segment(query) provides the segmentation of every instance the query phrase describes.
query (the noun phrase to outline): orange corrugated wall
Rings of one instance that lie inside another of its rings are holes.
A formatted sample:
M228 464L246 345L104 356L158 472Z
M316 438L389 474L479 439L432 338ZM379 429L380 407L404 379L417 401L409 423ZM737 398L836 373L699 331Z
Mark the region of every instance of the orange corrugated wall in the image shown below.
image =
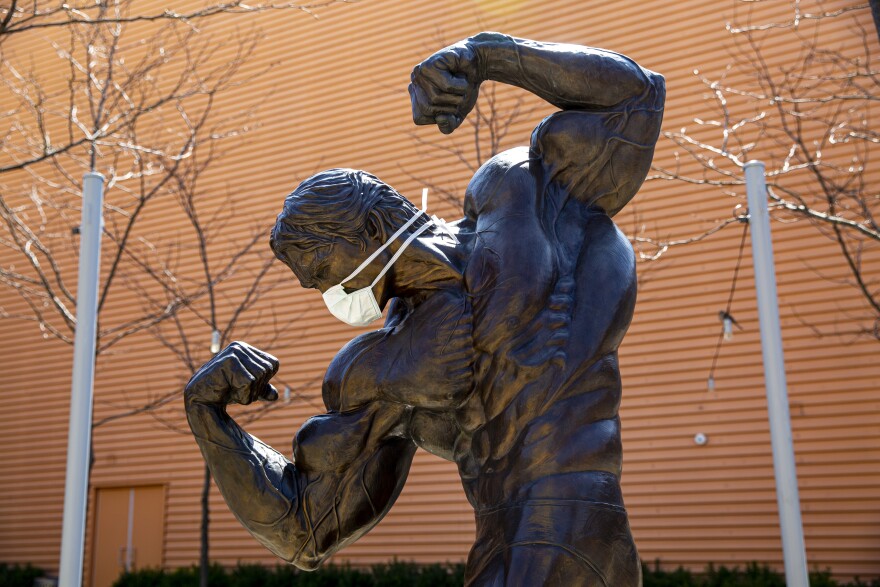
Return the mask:
M427 157L414 146L406 86L411 66L441 44L487 28L529 38L596 45L624 53L666 76L669 87L665 129L676 130L708 110L692 70L718 75L729 60L725 22L733 12L729 2L474 0L419 1L366 0L321 11L319 20L290 12L212 21L204 30L220 37L256 25L266 33L252 64L254 70L276 61L275 68L224 103L231 109L273 91L258 113L259 125L214 170L204 190L234 194L241 219L226 230L243 235L255 221L269 227L285 195L301 179L324 167L347 166L368 169L410 196L420 191L412 175L464 190L468 170L451 158ZM735 226L703 242L670 251L662 260L644 265L635 320L620 350L623 379L624 493L637 543L644 560L701 568L708 563L765 562L780 568L782 561L749 247L746 251L733 310L745 329L724 345L717 372L717 392L707 393L706 381L741 234ZM832 336L819 339L806 323L833 331L862 306L850 289L817 275L844 276L835 248L807 224L773 224L793 428L809 564L845 575L880 575L880 416L878 343ZM51 570L58 565L71 353L67 346L37 336L33 325L0 320L3 379L0 385L0 561L30 561ZM96 433L92 487L166 484L164 564L170 568L196 562L202 462L192 439L169 432L147 416L135 416L103 426ZM473 537L473 519L452 464L419 451L404 492L388 517L370 534L334 559L360 565L390 560L462 561ZM269 350L282 360L282 378L318 402L316 376L355 331L330 318L316 292L301 290L293 280L264 300L286 315L304 314ZM172 357L148 336L131 338L99 361L95 413L99 418L179 386L185 375ZM671 183L650 183L619 218L625 229L633 211L658 234L695 234L708 226L704 220L724 216L735 203L713 192ZM235 522L215 490L212 494L211 556L218 561L276 561ZM252 432L286 453L296 427L318 408L296 397L289 404L250 426ZM169 236L182 229L182 220L158 208L149 214L142 227ZM550 108L533 102L532 119L518 121L507 140L510 145L525 143L534 124ZM37 34L6 46L51 60L51 53ZM789 13L789 2L767 2L757 7L754 19L781 19ZM108 315L124 316L134 301L122 294L108 309ZM853 30L831 25L822 37L844 43ZM778 58L794 53L792 43L767 47ZM414 130L424 140L444 140L432 128ZM669 163L673 147L661 141L658 158ZM435 211L452 218L451 206L432 201ZM2 289L2 305L16 305L11 292ZM709 436L705 447L693 443L697 431ZM508 101L515 92L498 91Z

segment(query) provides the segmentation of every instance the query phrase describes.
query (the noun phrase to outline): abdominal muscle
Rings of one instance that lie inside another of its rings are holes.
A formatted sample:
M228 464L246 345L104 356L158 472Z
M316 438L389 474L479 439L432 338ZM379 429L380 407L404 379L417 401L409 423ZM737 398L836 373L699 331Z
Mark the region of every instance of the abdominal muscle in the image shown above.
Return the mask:
M599 361L568 387L555 388L540 377L528 383L492 390L509 398L506 407L471 433L460 432L455 452L466 493L475 509L480 510L533 499L560 499L593 501L622 505L619 484L622 453L618 412L620 385L612 371L617 362L604 359Z
M410 435L416 444L431 453L457 463L468 499L477 510L533 499L585 500L622 506L619 484L622 451L618 413L620 386L615 352L582 369L546 368L529 374L506 353L495 355L481 354L477 360L476 383L472 393L461 406L443 409L414 406L409 421ZM494 396L494 401L485 403L486 394ZM487 417L488 408L498 412Z

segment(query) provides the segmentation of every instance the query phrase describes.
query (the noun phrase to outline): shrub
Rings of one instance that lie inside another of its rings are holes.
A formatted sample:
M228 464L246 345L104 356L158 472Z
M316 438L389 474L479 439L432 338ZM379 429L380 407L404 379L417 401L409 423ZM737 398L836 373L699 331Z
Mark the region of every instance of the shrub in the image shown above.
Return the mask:
M224 569L218 565L211 566L209 582L210 587L462 587L464 578L464 565L417 565L413 563L394 562L376 565L369 570L354 569L347 566L328 565L314 572L303 572L291 566L268 567L254 564L240 564L234 568ZM124 574L114 583L114 587L198 587L199 572L196 566L172 571L165 571L148 569Z
M710 564L705 573L693 573L681 568L671 571L661 569L658 560L652 568L648 563L643 563L644 587L785 587L784 575L776 572L766 566L752 563L741 570L737 567L729 568L724 566L716 567ZM880 587L880 578L866 584L858 579L850 583L839 583L833 579L828 571L815 571L810 574L810 587Z
M328 565L314 572L303 572L291 566L269 567L245 563L229 569L214 565L210 568L209 582L211 587L461 587L464 582L464 565L421 565L396 561L390 563L374 565L370 570L355 569L348 566ZM785 587L784 576L765 566L752 563L743 568L710 565L704 573L694 573L685 569L663 570L657 562L653 565L643 564L644 587ZM113 587L198 587L198 568L191 567L172 571L144 570L122 575ZM841 584L832 579L830 572L811 572L810 587L880 587L880 578L865 583L857 579L853 582ZM0 587L14 586L31 587L33 578L30 583L0 583ZM6 577L1 573L5 567L0 566L0 577Z
M42 570L34 567L29 563L23 566L17 565L9 565L5 563L0 563L0 587L32 587L35 580L44 574Z
M421 565L396 561L390 563L374 565L370 570L355 569L348 566L328 565L314 572L303 572L290 565L271 567L255 564L243 564L227 569L215 564L209 569L209 585L213 587L461 587L464 582L464 564L437 564ZM663 570L658 561L653 564L643 563L644 587L785 587L784 575L752 562L743 569L710 565L704 573L694 573L685 569ZM199 587L199 572L197 566L172 570L146 569L124 574L114 583L114 587ZM0 587L33 587L35 580L44 575L43 571L31 565L11 565L0 562ZM853 582L841 583L834 580L829 571L815 571L810 574L810 587L880 587L880 578L864 581L857 578Z

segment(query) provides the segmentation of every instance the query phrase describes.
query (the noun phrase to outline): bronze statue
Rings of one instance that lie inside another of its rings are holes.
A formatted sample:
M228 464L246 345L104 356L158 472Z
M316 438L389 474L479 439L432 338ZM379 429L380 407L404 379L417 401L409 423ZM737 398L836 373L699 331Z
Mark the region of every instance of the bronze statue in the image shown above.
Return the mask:
M314 569L329 556L366 533L389 511L405 482L416 446L456 463L476 518L476 541L467 560L467 585L640 586L642 574L621 496L620 379L616 352L631 320L636 296L635 258L629 242L610 220L635 194L648 172L661 123L665 91L662 77L615 53L587 47L533 42L496 33L482 33L437 52L413 70L410 91L415 124L437 124L443 133L454 132L474 106L482 80L492 80L522 87L561 109L536 126L529 147L509 150L484 163L467 187L464 219L449 225L432 221L389 186L367 172L333 169L306 180L287 198L272 233L271 246L306 288L320 289L331 313L353 325L370 323L388 305L384 328L354 338L331 361L322 387L327 413L309 419L295 435L292 460L246 433L226 414L226 405L278 398L269 381L278 369L277 359L244 343L232 343L194 375L185 391L187 418L221 492L238 520L273 553L303 569Z

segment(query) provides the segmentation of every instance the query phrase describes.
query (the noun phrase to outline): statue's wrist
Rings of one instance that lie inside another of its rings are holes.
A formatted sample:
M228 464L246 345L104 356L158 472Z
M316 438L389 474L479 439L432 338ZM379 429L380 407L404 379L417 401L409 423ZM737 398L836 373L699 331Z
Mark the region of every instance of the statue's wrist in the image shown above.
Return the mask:
M505 55L509 53L514 42L510 36L495 32L482 32L467 39L467 43L473 52L475 57L477 74L480 82L491 80L499 81L499 78L503 78Z
M206 403L197 399L193 401L185 400L185 410L186 418L193 433L199 438L211 437L217 434L219 430L228 428L227 423L231 420L226 411L226 407L222 405L214 403Z
M202 394L186 389L184 392L184 404L187 411L203 409L220 410L225 409L225 406L220 401L213 401Z

